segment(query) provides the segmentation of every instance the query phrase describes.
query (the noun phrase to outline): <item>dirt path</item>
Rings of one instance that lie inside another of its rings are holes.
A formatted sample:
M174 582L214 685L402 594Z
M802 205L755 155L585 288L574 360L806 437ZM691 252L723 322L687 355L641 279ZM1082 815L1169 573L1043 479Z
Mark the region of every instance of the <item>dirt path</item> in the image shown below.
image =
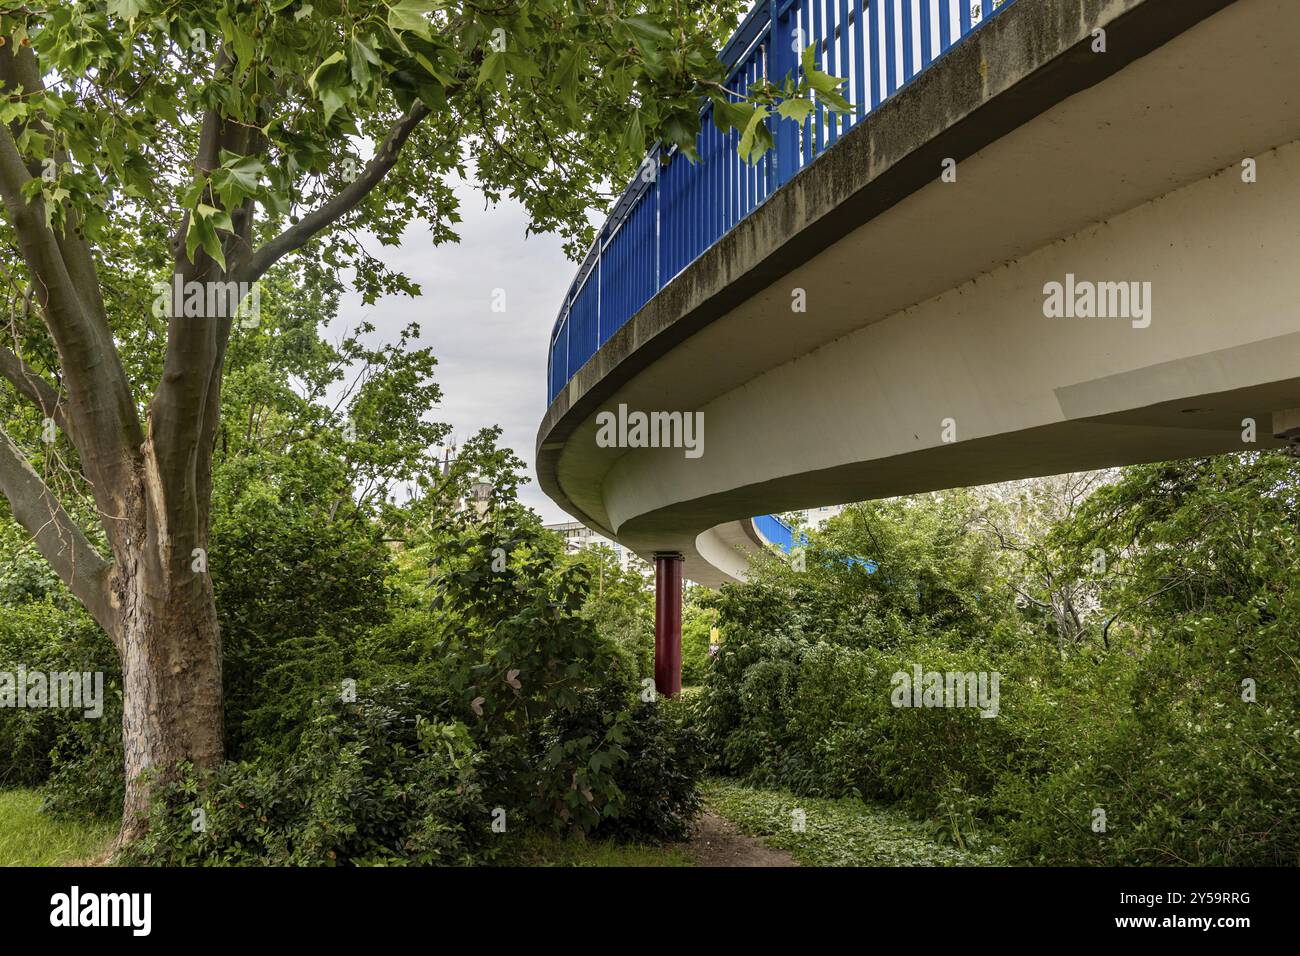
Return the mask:
M731 822L711 811L705 810L698 821L696 831L687 849L697 866L720 867L790 867L798 865L787 852L770 847L761 840L744 834Z

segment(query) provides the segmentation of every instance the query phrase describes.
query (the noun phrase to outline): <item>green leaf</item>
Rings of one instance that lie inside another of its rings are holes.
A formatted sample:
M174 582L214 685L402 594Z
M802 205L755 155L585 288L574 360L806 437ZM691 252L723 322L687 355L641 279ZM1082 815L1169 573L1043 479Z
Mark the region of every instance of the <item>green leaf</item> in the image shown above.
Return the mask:
M477 81L477 85L481 87L485 82L491 80L501 93L506 93L506 62L504 54L495 51L488 54L484 59L481 65Z
M770 133L764 124L769 112L765 106L759 105L754 108L741 136L738 145L738 153L750 163L755 161L755 153L762 154L771 143Z
M815 104L811 99L801 97L785 99L778 105L777 112L782 118L791 120L798 124L802 124L815 109Z
M239 28L236 24L232 31L233 35L232 42L236 62L242 70L246 70L252 63L255 55L256 41L250 32Z
M845 81L821 71L814 70L809 72L806 78L809 86L816 92L829 93L838 89Z
M839 93L835 91L826 92L819 90L814 90L814 96L822 103L835 111L844 112L848 112L852 110L852 105Z
M427 41L432 39L431 26L426 16L442 5L438 0L401 0L389 8L387 21L390 28L397 31L414 33Z
M818 71L814 53L815 45L809 45L801 55L801 65L804 75L807 76Z
M355 96L355 91L353 87L346 85L336 85L330 84L322 87L318 92L318 96L325 110L325 120L327 124L334 114L345 107Z
M634 156L639 156L644 150L644 141L645 137L644 130L639 111L633 110L624 133L624 146L627 151Z
M562 56L556 69L555 80L562 104L565 108L570 120L576 124L580 118L576 98L578 88L579 72L579 51L575 45Z
M354 35L350 42L351 53L350 62L351 77L356 85L364 89L368 88L373 75L371 67L380 65L380 60L378 56L365 40Z
M335 51L331 55L321 62L309 77L307 82L310 89L315 90L322 71L333 64L344 60L344 54L340 51Z
M181 202L184 208L193 208L199 201L202 195L206 185L205 181L200 179L188 186L181 195Z
M265 172L265 167L261 160L255 156L243 156L222 150L222 166L215 172L223 174L222 179L227 191L239 194L233 197L239 199L253 194L257 191L260 181ZM217 178L214 172L214 184ZM231 202L226 205L236 204Z
M196 250L200 247L224 269L226 264L220 242L216 234L210 217L198 214L196 209L196 215L191 216L186 237L186 248L187 258L194 263Z
M742 104L733 103L721 97L713 99L713 118L715 125L720 131L725 133L733 129L743 129L747 124L749 117L748 109Z
M437 68L431 60L423 53L418 50L414 52L414 59L424 68L428 75L435 79L442 88L450 87L453 81L447 74Z
M676 113L670 116L662 124L662 135L665 140L676 145L681 153L693 162L697 160L696 140L698 133L698 115L693 112L689 114Z
M541 72L537 64L531 57L507 51L504 54L510 73L516 76L537 78L541 78Z
M648 40L672 40L671 35L663 26L647 17L643 16L633 16L625 18L621 21L637 37Z
M195 216L206 223L214 230L224 230L228 232L233 232L233 225L229 213L224 210L205 204L199 204L194 210Z
M17 119L23 118L27 115L28 109L27 103L21 100L6 100L0 107L0 122L6 125Z
M108 7L108 14L128 20L134 19L147 10L148 5L147 0L109 0Z

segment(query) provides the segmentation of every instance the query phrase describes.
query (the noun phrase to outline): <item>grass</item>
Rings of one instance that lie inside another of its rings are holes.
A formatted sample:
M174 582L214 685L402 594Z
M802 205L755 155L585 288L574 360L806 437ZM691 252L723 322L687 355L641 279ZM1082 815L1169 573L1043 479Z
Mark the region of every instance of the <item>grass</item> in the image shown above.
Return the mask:
M717 779L705 783L705 804L747 833L790 853L805 866L965 866L998 865L1003 862L997 848L961 848L936 840L933 829L891 808L870 804L854 798L830 799L803 797L779 790L757 789ZM112 823L94 824L57 819L39 812L40 795L30 790L0 790L0 866L55 866L89 862L104 852L116 829ZM688 867L694 862L683 845L624 844L616 841L527 832L511 835L498 864L512 866L607 867ZM804 811L804 831L794 830L792 810Z
M41 797L33 790L6 790L0 792L0 866L56 866L84 863L101 854L114 835L116 827L113 823L92 824L53 818L39 811Z
M694 865L683 848L671 845L659 846L639 844L626 844L608 840L592 839L529 832L515 837L505 849L498 864L508 866L597 867L681 867Z
M705 802L711 809L735 823L743 832L763 838L769 845L786 850L805 866L1001 866L1001 853L995 848L965 849L937 841L932 828L893 809L870 804L855 798L827 799L797 796L785 791L748 788L729 781L711 780L705 785ZM801 833L794 829L794 810L803 810L805 827Z
M56 866L88 863L102 854L115 834L115 823L91 824L54 818L39 811L41 797L35 790L0 790L0 866ZM692 865L692 860L682 847L669 845L624 844L613 841L529 832L512 837L498 863L509 866L615 867L679 867Z

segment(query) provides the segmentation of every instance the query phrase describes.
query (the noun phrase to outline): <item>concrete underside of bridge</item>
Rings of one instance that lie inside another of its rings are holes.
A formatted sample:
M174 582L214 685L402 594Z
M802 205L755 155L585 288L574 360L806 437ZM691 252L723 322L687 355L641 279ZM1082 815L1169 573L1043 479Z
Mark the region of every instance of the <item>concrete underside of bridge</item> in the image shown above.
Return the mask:
M754 514L1078 470L1273 445L1273 414L1300 407L1300 59L1300 2L1273 0L1021 0L980 29L854 129L675 279L600 349L553 402L538 435L539 483L565 510L643 555L681 551L686 578L711 585L744 575ZM620 404L634 410L703 411L703 455L688 459L681 449L599 448L595 416ZM1046 316L1044 288L1067 277L1088 282L1150 283L1150 319ZM1243 444L1243 419L1256 421L1258 444ZM945 158L957 159L955 183L940 178ZM1246 158L1255 160L1255 182L1242 181ZM806 295L806 312L792 311L797 289ZM1094 52L1097 28L1105 30L1106 52Z

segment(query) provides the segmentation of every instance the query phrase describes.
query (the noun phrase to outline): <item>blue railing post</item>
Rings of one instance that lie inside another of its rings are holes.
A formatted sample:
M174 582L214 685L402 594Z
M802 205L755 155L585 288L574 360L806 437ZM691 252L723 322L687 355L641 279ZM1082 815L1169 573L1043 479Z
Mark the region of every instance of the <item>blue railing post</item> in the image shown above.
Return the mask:
M654 193L654 225L653 229L654 243L654 287L657 291L662 288L661 257L661 206L660 202L662 166L662 147L656 146L652 153L654 168L654 180L652 188Z
M882 100L881 79L882 46L881 33L881 0L869 0L869 32L870 90L871 108L874 112Z
M898 50L896 24L897 0L884 0L884 33L883 40L885 48L884 60L886 68L885 96L891 96L898 89L899 83L897 77L897 64Z
M841 72L837 54L836 33L837 0L826 0L824 26L825 50L822 56L821 69L831 75L836 76ZM828 149L838 138L838 114L828 108L825 113L826 143Z
M839 56L836 75L844 77L848 82L842 91L846 99L852 101L852 75L850 71L851 43L851 25L850 21L856 0L839 0L840 17ZM851 114L843 114L836 119L841 135L849 130L851 123Z
M797 8L791 0L768 0L771 28L769 45L770 55L770 80L779 87L788 75L797 80L800 39L796 23ZM777 119L774 125L776 141L776 164L773 187L778 188L790 179L798 168L799 126L791 122L783 122Z
M855 0L856 6L854 13L855 27L853 40L855 85L853 96L849 98L855 101L856 122L862 118L871 107L865 58L867 27L867 15L868 0Z
M932 41L932 28L930 0L922 0L919 7L920 50L921 54L920 69L925 69L932 62L934 55Z
M601 306L603 297L603 279L601 266L606 235L609 226L608 221L601 229L597 235L596 260L592 275L587 279L590 283L594 278L596 295L595 308L595 319L597 348L602 341L603 343L601 318L602 312Z
M913 54L914 26L912 0L903 0L901 7L901 25L900 29L901 37L903 74L901 86L912 80L914 59Z

